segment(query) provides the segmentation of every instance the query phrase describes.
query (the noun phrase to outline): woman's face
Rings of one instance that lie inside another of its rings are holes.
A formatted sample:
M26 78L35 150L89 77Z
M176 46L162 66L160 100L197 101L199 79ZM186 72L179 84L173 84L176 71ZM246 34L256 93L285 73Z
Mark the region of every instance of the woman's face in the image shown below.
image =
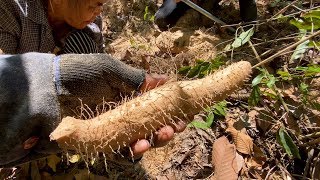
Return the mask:
M80 0L82 3L76 6L79 10L75 10L75 5L71 5L70 3L66 3L65 10L65 16L64 18L66 22L67 23L71 26L77 29L81 29L85 28L88 24L92 23L96 18L102 12L103 4L107 1L105 0Z

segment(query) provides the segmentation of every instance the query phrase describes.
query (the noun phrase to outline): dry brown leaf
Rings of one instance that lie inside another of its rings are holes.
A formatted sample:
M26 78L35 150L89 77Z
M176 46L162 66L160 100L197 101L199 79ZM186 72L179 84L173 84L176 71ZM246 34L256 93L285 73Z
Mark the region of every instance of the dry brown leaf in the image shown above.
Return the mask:
M253 177L255 179L265 179L261 177L262 173L260 170L254 169L252 168L248 170L248 172L252 178Z
M285 119L288 125L288 128L293 130L295 134L296 135L300 135L301 133L301 129L299 128L298 121L291 112L287 113L286 112Z
M228 139L224 136L222 136L214 142L213 146L212 155L212 164L214 167L214 176L210 179L220 180L218 179L225 180L223 179L233 180L238 178L238 174L241 169L242 169L244 160L243 159L241 155L237 154L236 149L234 145L229 143Z
M261 166L264 164L267 159L265 155L259 147L254 144L253 147L253 157L257 163Z
M266 157L259 147L254 144L253 147L253 156L249 157L246 161L245 164L247 169L247 173L248 173L253 177L256 179L262 179L261 175L262 173L263 168L262 167L263 165L266 161Z
M299 99L297 95L296 95L297 93L294 86L289 86L291 87L287 87L283 89L282 88L282 92L284 97L288 97L295 101L295 102L299 102Z
M271 128L273 120L273 118L272 120L273 114L270 114L272 113L268 111L263 108L259 108L255 107L254 109L258 112L258 115L256 117L256 124L257 128L260 128L263 132L264 133L265 133Z
M236 149L240 152L244 154L248 154L251 155L253 151L253 142L250 136L247 135L238 131L233 127L228 127L226 131L230 133L233 139L236 146Z
M259 113L255 110L251 110L248 114L248 118L250 118L248 120L251 126L252 127L256 128L257 127L256 122L256 117Z
M320 160L316 161L318 162L315 162L314 168L312 174L312 179L320 179Z

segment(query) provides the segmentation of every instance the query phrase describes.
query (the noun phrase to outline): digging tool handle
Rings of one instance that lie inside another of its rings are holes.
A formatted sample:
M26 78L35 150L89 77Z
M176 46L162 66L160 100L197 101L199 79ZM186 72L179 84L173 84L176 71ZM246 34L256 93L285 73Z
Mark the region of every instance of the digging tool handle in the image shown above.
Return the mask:
M188 0L180 0L192 8L196 10L210 19L222 25L226 25L226 23L217 18L210 13L194 3L192 1ZM226 28L233 32L235 32L235 29L231 27L228 27Z

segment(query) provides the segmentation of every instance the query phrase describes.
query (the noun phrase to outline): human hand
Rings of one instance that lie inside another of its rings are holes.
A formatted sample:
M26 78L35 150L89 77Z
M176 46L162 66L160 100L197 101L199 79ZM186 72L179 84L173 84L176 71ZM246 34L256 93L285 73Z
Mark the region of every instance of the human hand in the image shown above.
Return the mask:
M168 81L168 76L164 75L154 74L147 74L146 73L145 78L142 84L139 89L141 93L148 91L164 84Z
M153 140L153 147L160 147L166 145L173 137L175 132L181 132L186 128L186 124L184 122L180 121L175 124L171 124L163 127L158 130L155 134L155 138ZM146 77L143 83L140 88L140 91L143 92L153 89L158 86L162 85L168 81L168 77L165 75L161 75L155 74L151 75L146 73ZM138 159L138 158L142 157L143 153L150 149L151 148L151 144L148 140L144 139L142 139L132 144L131 147L134 159Z

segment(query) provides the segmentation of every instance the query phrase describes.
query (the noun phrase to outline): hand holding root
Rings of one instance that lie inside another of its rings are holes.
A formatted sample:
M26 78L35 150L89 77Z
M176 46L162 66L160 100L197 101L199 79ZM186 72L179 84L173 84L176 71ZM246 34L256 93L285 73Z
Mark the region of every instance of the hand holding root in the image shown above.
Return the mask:
M160 147L166 145L173 137L175 132L181 132L186 128L186 124L180 120L179 124L174 125L170 126L168 125L161 128L155 133L156 137L154 139L153 146L156 147ZM145 80L141 86L140 89L141 92L145 92L149 90L153 89L164 84L168 81L168 77L165 75L154 75L146 74L146 76ZM151 147L151 145L149 141L145 139L143 139L131 144L131 147L134 158L140 158L143 154L145 152Z
M149 147L148 144L143 144L144 140L139 143L134 143L138 140L145 139L149 137L157 131L161 134L163 130L159 128L169 125L177 126L180 121L190 121L193 116L201 111L204 107L213 105L216 101L221 101L244 84L244 81L248 79L251 73L251 67L250 62L242 61L233 64L224 69L202 79L169 83L149 91L97 117L85 121L69 117L64 118L55 130L50 134L51 140L56 140L60 147L66 149L93 153L97 152L112 153L119 153L121 148L130 146L135 152L135 154L141 154ZM171 130L164 130L167 134L164 139L171 139L173 134Z

